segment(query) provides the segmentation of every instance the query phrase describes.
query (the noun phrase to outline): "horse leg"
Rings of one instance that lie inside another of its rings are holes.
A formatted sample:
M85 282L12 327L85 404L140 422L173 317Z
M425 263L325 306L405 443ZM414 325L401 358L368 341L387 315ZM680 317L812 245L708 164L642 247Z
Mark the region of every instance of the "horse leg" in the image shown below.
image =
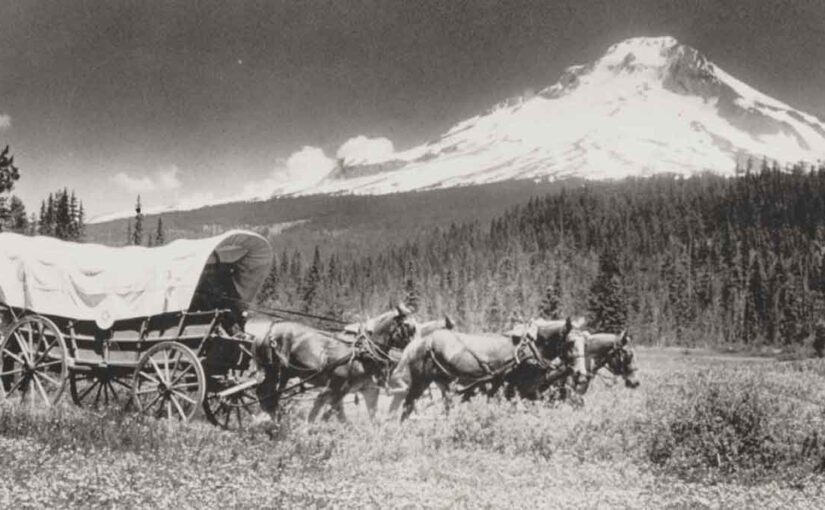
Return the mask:
M403 390L399 389L393 394L391 403L389 407L388 414L393 415L397 412L398 409L404 401L406 394Z
M444 405L445 414L449 414L452 407L452 396L449 390L449 382L442 380L438 380L434 382L441 391L442 398Z
M308 416L308 422L312 422L316 419L319 412L323 407L329 398L330 390L326 389L319 394L314 401L313 406Z
M260 403L261 409L267 413L275 421L280 395L280 390L283 385L283 381L279 381L279 370L273 365L265 365L263 368L264 374L264 378L262 382L256 386L256 393Z
M362 389L360 393L364 397L364 401L367 408L370 420L374 421L376 414L377 409L380 390L377 386L371 385L367 387Z
M429 385L429 381L413 381L409 388L404 400L404 404L402 414L400 420L405 421L414 410L415 406L415 401L422 396L424 392Z

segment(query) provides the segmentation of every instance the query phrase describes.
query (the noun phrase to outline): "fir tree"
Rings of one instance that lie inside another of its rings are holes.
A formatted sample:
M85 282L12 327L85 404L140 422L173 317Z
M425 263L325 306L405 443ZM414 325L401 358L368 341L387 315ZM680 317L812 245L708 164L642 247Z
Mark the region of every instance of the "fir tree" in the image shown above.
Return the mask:
M415 268L412 261L410 260L407 265L405 282L404 287L404 303L411 311L416 312L419 310L419 293L416 282L415 272Z
M165 234L164 234L162 218L159 216L158 218L156 231L155 235L154 242L156 246L161 246L165 244Z
M4 194L12 190L16 181L20 179L19 169L14 164L14 157L9 155L9 146L7 145L0 153L0 194Z
M135 207L135 220L134 227L131 233L131 244L139 246L143 244L143 217L141 204L140 195L138 195Z
M309 312L313 310L317 300L322 271L320 253L317 245L314 252L312 265L309 268L302 291L302 302L304 311Z
M627 311L622 291L620 270L614 253L610 249L603 251L599 259L599 272L590 290L590 296L588 302L588 306L592 319L589 323L598 331L619 333L626 325L627 319Z

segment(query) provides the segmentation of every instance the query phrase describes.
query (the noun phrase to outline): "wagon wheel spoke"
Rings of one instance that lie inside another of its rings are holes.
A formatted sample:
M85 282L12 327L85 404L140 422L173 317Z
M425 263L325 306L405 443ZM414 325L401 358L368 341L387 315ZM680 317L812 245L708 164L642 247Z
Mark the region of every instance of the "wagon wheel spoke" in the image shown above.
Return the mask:
M198 404L195 400L184 394L174 389L173 388L172 392L174 395L187 401L194 405Z
M94 377L94 382L86 388L85 389L79 396L78 400L82 400L101 382L95 378Z
M15 390L16 390L29 378L25 376L24 376L17 380L17 381L7 392L7 394L13 394Z
M102 390L103 389L103 385L101 381L98 381L96 394L94 400L94 406L98 405Z
M162 400L163 394L159 392L155 392L157 393L155 397L148 404L144 406L142 406L144 412L148 412L156 403L160 402L160 403L162 407Z
M14 369L6 372L0 372L0 377L2 377L12 375L23 372L24 371L23 367L18 369Z
M186 368L170 383L170 386L174 386L188 373L192 370L194 370L194 366L192 364L188 364Z
M181 419L184 421L187 419L186 414L178 401L174 392L173 393L169 395L169 399L174 405L179 414Z
M63 360L55 360L50 362L44 363L38 365L38 369L42 369L59 364L63 364Z
M51 344L47 342L46 344L47 348L42 352L38 354L36 361L34 361L34 365L39 365L47 356L51 351L59 343L56 341ZM61 363L62 363L62 360L54 360Z
M106 384L114 402L120 402L120 398L119 398L115 389L111 382L112 381L107 379Z
M4 353L8 354L16 359L21 363L25 364L27 363L31 363L32 360L30 356L27 348L28 344L19 332L14 332L13 337L18 347L20 357L14 356L8 349L4 349Z
M134 393L137 395L143 395L152 393L157 392L159 393L159 385L155 385L154 387L151 387L138 390Z
M143 371L139 371L139 375L147 379L157 385L161 385L161 381Z
M132 386L131 385L124 382L120 379L116 377L112 379L111 378L111 382L119 385L127 389L131 390Z
M7 349L9 348L4 348L2 352L3 355L6 355L10 357L22 365L26 365L26 360L25 360L9 350Z
M153 358L150 357L149 360L152 365L153 366L158 377L160 381L165 382L163 383L168 382L168 378L164 377L165 373L158 365Z
M46 380L54 386L57 387L61 384L60 383L44 372L39 370L35 372L37 376Z
M41 382L39 377L33 372L32 377L39 392L43 399L44 403L49 404L50 400Z

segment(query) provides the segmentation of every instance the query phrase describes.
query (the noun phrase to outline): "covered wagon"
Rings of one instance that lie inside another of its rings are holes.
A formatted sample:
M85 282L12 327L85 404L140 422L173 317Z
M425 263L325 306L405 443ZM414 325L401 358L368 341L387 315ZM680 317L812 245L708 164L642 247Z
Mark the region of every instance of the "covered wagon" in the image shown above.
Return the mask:
M174 241L162 247L148 248L133 246L119 248L66 242L46 237L30 237L0 232L0 398L28 404L55 405L67 391L76 405L96 407L118 403L157 417L191 419L202 406L208 420L227 428L243 422L252 411L255 381L250 372L252 339L244 331L247 304L253 300L270 267L273 253L267 240L254 233L235 230L208 239Z

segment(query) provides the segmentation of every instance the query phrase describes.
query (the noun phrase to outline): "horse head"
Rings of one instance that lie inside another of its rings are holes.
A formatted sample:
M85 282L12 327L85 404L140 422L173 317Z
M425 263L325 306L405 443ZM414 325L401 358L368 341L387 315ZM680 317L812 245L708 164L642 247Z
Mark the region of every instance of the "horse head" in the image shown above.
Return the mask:
M631 388L636 388L641 384L635 375L638 369L635 359L635 355L631 345L631 338L625 329L620 335L611 335L609 341L596 343L592 348L588 346L589 355L594 359L596 368L604 366L613 374L624 379L626 387Z
M367 322L367 332L374 343L384 349L388 349L395 348L402 349L415 337L419 330L417 322L408 308L400 303L395 309L387 312Z

